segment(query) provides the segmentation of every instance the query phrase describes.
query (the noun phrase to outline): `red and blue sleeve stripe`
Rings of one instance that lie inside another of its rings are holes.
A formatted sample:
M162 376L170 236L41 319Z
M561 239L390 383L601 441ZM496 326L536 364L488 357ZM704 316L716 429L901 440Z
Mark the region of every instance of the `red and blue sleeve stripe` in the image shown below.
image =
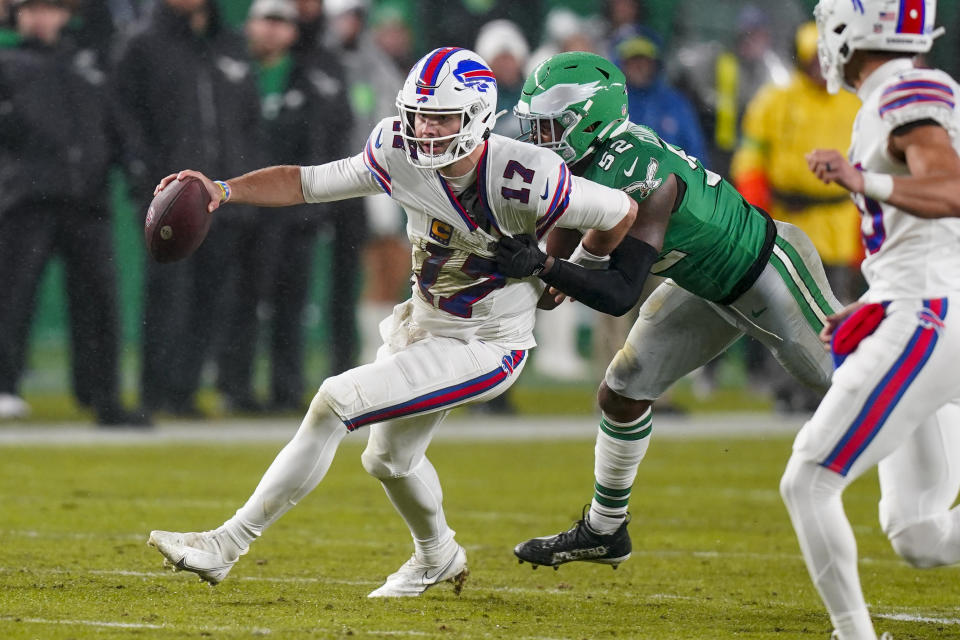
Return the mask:
M572 181L570 173L565 164L561 164L558 180L558 186L554 194L547 212L537 223L536 231L538 239L541 239L560 218L569 206L569 202L572 185Z
M513 350L497 368L467 381L422 395L405 402L366 413L362 415L344 420L347 429L351 431L370 424L403 417L446 409L463 403L494 388L508 378L526 357L526 350Z
M920 102L937 102L945 104L953 109L955 105L955 96L952 87L942 83L926 80L904 81L888 88L882 94L878 113L882 116L889 112L908 105Z
M456 47L444 47L436 49L427 56L417 83L418 86L417 91L418 95L433 95L439 74L443 64L448 58L456 52L463 49Z
M392 186L389 174L377 161L373 153L371 142L368 139L364 153L364 161L365 165L381 188L388 195L392 195Z
M924 300L925 309L919 312L923 318L902 353L867 398L861 410L835 447L820 464L841 475L846 475L856 460L879 433L892 412L931 356L938 340L939 332L947 313L948 302L946 298Z

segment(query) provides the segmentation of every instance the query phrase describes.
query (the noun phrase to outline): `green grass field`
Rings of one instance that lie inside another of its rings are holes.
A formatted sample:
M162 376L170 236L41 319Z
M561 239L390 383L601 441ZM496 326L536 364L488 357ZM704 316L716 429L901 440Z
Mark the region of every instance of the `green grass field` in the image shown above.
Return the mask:
M345 442L330 473L318 489L267 532L221 586L210 588L190 574L163 572L160 554L144 545L150 529L199 530L219 525L246 498L281 444L183 443L179 445L0 446L0 639L171 638L474 638L579 639L630 638L691 640L725 638L828 640L831 625L808 578L776 484L789 453L788 436L747 439L655 439L635 485L632 504L634 556L616 571L601 565L568 564L556 572L518 564L510 551L517 541L566 529L589 499L592 482L592 442L436 442L429 453L443 480L448 518L468 552L471 575L460 598L445 584L414 600L370 601L364 596L408 558L412 547L406 529L375 482L358 463L363 437L353 436ZM897 560L876 522L877 482L872 474L850 487L845 501L858 536L862 578L878 630L892 632L897 640L960 637L957 569L916 571Z

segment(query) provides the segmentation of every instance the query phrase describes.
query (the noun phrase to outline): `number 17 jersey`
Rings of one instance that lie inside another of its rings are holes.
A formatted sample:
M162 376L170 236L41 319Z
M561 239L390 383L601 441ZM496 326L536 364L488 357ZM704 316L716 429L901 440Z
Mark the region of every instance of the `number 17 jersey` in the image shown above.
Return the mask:
M387 118L382 121L368 139L359 170L404 208L408 217L407 234L412 245L413 287L413 323L431 333L468 340L476 337L520 349L535 346L532 333L536 304L543 287L537 278L511 279L497 272L494 257L495 241L504 235L534 234L543 239L554 226L581 229L612 229L626 214L630 205L624 194L573 176L557 155L548 150L494 134L484 142L476 170L475 182L458 194L437 170L413 166L405 156L418 151L409 149L400 133L400 118Z

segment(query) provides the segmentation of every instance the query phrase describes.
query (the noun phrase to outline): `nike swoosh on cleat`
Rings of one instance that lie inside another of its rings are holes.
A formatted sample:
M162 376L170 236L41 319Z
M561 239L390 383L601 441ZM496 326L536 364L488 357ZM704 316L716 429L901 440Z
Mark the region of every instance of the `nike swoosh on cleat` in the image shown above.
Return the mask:
M757 318L764 313L767 309L767 307L765 307L757 311L751 311L751 314L753 318Z
M382 131L381 129L378 133L377 138L375 142L375 147L380 149L382 145L381 141Z
M546 200L548 196L549 192L549 180L547 180L544 192L540 197L542 198L540 199Z
M430 569L425 570L422 577L422 581L425 583L434 582L446 569L450 567L452 563L456 561L457 556L455 555L447 564L440 568L432 575L430 575Z
M628 177L632 176L637 162L637 158L635 158L629 170L625 170L624 173L625 176Z

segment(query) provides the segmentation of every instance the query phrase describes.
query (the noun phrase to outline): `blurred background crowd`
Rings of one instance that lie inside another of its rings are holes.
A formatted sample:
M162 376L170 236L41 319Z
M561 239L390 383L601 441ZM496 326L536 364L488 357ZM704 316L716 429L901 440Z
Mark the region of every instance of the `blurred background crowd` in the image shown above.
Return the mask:
M473 48L490 64L499 82L499 134L520 134L511 112L527 73L544 58L561 51L589 50L611 58L627 76L630 116L733 181L745 198L806 231L821 254L834 290L844 303L860 295L858 214L840 188L820 184L806 169L803 154L814 147L846 148L858 101L851 95L828 96L819 74L811 0L759 3L727 0L96 0L0 0L0 419L89 417L102 425L149 425L155 416L190 417L301 412L324 377L371 359L380 343L376 325L409 293L410 261L402 211L386 197L270 210L233 206L218 215L203 247L186 261L161 266L145 258L141 225L156 182L172 171L190 167L222 180L268 164L318 164L357 153L376 122L395 112L394 99L408 69L426 52L443 44ZM538 319L538 344L524 379L490 411L513 412L535 405L567 411L562 401L536 393L556 388L590 411L592 391L630 324L569 303ZM788 411L807 411L817 399L798 387L759 349L747 343L695 374L660 409L684 410L725 392L735 407L758 406ZM928 58L930 63L958 75L958 0L940 0L938 22L949 27Z

